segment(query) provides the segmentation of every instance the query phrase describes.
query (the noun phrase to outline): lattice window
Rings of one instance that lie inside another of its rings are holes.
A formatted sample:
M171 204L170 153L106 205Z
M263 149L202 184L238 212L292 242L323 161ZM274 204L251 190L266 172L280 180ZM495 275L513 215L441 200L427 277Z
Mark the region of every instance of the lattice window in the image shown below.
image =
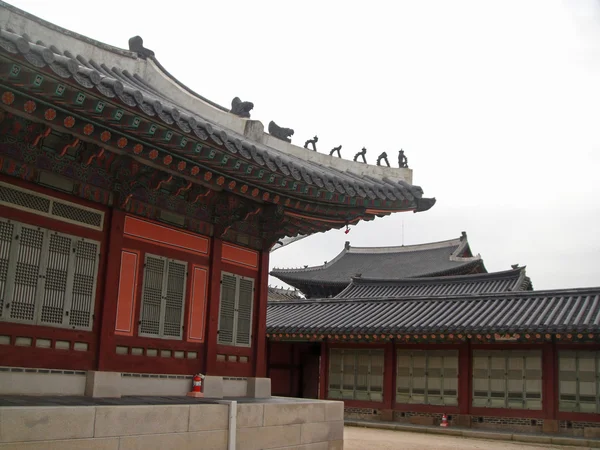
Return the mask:
M98 210L55 198L27 189L1 182L0 183L0 204L35 213L40 215L94 229L97 230L103 230L104 213Z
M252 324L252 315L254 299L254 280L249 278L224 272L222 272L221 281L221 291L219 315L219 319L218 344L248 347L251 346L252 336L251 330Z
M181 339L183 334L183 319L187 273L187 263L154 255L146 254L145 260L143 288L141 307L139 335L174 339Z
M88 209L84 209L79 206L61 202L55 200L53 202L51 215L62 218L75 223L86 224L98 228L102 227L103 216L100 212Z
M246 346L250 346L251 342L251 319L253 300L254 295L253 280L245 278L239 278L239 291L237 312L236 345Z
M1 320L80 329L88 329L92 327L100 246L98 242L80 238L16 222L0 219L0 304L2 311L0 315Z
M2 317L7 293L6 291L8 279L9 261L10 261L11 247L14 240L14 234L15 225L10 222L1 221L0 224L0 318Z
M598 413L600 410L600 352L594 351L559 351L559 410L564 411Z
M396 387L396 402L401 403L444 405L457 405L458 385L458 351L419 351L399 350L397 354Z
M74 251L74 263L72 293L71 304L69 319L69 325L73 327L91 327L94 302L94 295L96 291L96 277L99 252L99 247L98 243L80 239L75 242Z
M329 382L328 397L334 399L359 400L381 402L383 397L384 351L380 349L342 349L332 348L329 354Z
M480 407L527 409L541 409L542 391L541 351L473 351L473 406Z

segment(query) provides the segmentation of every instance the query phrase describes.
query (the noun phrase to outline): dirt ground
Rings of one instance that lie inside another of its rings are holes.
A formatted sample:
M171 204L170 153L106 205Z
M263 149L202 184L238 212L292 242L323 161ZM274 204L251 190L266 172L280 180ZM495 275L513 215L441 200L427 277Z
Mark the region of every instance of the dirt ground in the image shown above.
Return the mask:
M372 429L346 426L344 432L344 450L464 450L543 450L556 449L581 450L585 447L539 445L502 441L496 441L468 438L387 430Z

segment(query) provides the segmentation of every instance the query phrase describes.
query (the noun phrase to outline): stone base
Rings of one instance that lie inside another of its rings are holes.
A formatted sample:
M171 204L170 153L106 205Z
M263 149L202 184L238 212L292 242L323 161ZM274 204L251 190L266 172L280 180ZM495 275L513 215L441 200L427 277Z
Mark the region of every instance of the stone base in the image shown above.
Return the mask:
M394 420L393 415L394 411L392 410L381 410L380 413L380 420L390 422Z
M545 433L558 433L559 431L559 424L558 420L554 420L546 419L543 422L542 427L542 431Z
M435 419L434 417L428 416L413 416L409 418L409 423L417 425L434 425Z
M247 387L247 391L246 396L252 398L267 398L271 397L271 379L267 378L248 378Z
M471 421L471 416L467 415L453 415L453 424L457 426L470 428L472 420Z
M87 374L85 390L85 396L97 398L99 397L110 398L121 398L121 372L115 372L93 371L88 371Z
M192 392L188 392L187 395L189 397L200 398L204 398L204 393L202 392L198 392L190 391Z
M223 377L219 376L214 376L206 375L203 381L203 390L205 397L210 398L223 398Z
M167 449L188 450L202 449L223 450L228 449L229 406L225 404L121 405L116 399L112 405L92 406L12 407L0 407L0 450L73 450L77 449L100 450L163 450ZM275 401L256 402L238 405L236 424L236 450L256 450L260 449L287 450L293 448L307 450L343 450L343 402L279 400Z

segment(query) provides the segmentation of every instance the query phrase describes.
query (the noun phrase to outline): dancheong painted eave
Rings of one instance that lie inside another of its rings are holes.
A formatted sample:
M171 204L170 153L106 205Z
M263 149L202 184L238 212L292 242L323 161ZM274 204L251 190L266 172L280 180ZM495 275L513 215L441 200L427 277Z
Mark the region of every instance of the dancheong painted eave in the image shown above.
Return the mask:
M314 152L289 145L255 129L263 127L260 122L239 118L185 88L162 68L154 57L112 47L53 25L0 1L0 78L4 108L11 112L103 146L106 150L126 155L169 174L202 185L213 183L216 189L230 191L258 202L282 206L290 221L315 223L312 233L400 211L424 211L434 205L436 199L424 198L422 189L407 182L412 176L399 174L403 169L390 169L346 161L344 170L335 159L326 155L319 155L330 163L314 161ZM375 172L364 171L371 166ZM211 174L207 181L206 170Z
M344 299L329 299L309 301L279 302L269 304L267 318L267 333L274 335L278 333L303 333L308 338L312 333L344 335L374 335L383 339L425 334L428 339L430 333L440 334L477 333L600 333L600 288L590 288L540 291L506 292L495 294L473 294L464 296L424 297L387 300L377 299L350 300Z

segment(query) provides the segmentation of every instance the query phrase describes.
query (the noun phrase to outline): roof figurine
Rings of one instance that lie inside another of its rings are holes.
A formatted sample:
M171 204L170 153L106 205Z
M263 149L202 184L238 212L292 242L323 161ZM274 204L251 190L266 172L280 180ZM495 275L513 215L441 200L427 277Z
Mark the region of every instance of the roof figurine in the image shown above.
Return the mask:
M412 185L412 172L372 167L345 162L314 152L309 156L305 150L290 143L294 131L270 122L268 135L261 122L238 117L250 112L251 102L233 100L231 108L226 108L201 96L179 81L158 62L152 51L144 47L142 37L136 36L130 40L129 50L117 48L67 30L25 13L1 1L0 16L0 77L3 81L3 104L18 111L18 120L30 122L40 142L46 129L52 129L52 136L71 154L81 144L87 160L95 165L104 160L107 180L100 186L93 186L94 194L104 199L109 191L117 190L129 210L135 208L156 219L163 210L200 233L217 223L216 234L233 241L248 242L254 248L267 249L284 238L324 231L402 211L423 211L431 207L434 200L425 198L421 187ZM262 214L252 213L247 220L229 220L251 212L248 205L255 203L278 208L267 232L260 226ZM207 188L235 196L233 210L213 218L215 197L208 196ZM77 160L60 165L57 175L72 178ZM39 147L31 147L26 155L15 156L14 164L24 164L26 159L36 159Z
M377 159L377 165L381 167L381 163L382 159L386 163L387 167L391 167L390 166L386 151L380 154Z
M268 301L271 302L287 301L294 300L303 300L296 290L281 288L283 287L270 286L269 284L268 289Z
M330 151L329 155L332 156L333 156L334 153L337 152L338 158L341 158L341 153L340 151L342 147L342 145L337 146L339 147L335 147Z
M405 155L403 150L402 149L399 151L398 160L398 164L399 168L408 168L408 161L406 156Z
M313 151L317 151L316 146L317 141L318 143L318 136L315 135L312 139L307 140L304 145L305 146L303 147L308 149L308 145L311 145L313 150Z
M366 157L365 157L367 150L364 146L361 151L354 155L353 161L355 161L356 162L359 156L361 156L364 164L365 163L366 165Z
M460 238L445 241L406 246L386 247L351 247L349 241L345 244L344 249L328 263L303 269L273 269L270 274L300 290L308 297L325 297L338 294L351 283L353 276L359 271L365 279L378 279L383 280L470 274L487 272L480 255L473 256L465 232Z
M240 97L235 97L231 103L231 113L243 118L250 118L250 112L254 107L254 103L246 101L241 101Z
M294 133L294 130L289 128L285 128L278 126L274 121L270 121L268 129L269 133L270 134L275 137L284 141L291 142L291 137Z
M143 39L139 36L135 36L129 39L129 50L136 53L140 58L145 59L149 57L154 58L155 54L152 50L148 49L143 46Z

